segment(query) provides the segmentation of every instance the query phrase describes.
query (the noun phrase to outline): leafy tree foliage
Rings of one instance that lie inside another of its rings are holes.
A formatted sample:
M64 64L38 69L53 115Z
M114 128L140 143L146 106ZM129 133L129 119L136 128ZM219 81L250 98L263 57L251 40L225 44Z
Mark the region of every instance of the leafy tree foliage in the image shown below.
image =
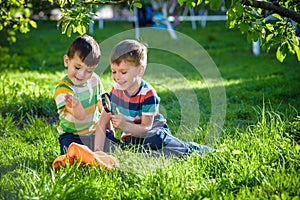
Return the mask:
M296 23L300 23L300 13L297 13L300 7L300 3L294 0L260 1L244 1L232 0L227 2L227 27L230 28L237 26L240 30L242 34L247 34L248 41L257 41L258 37L267 50L274 48L276 49L276 57L281 62L284 60L288 51L296 55L300 62L299 36L297 38ZM275 20L266 20L272 16Z
M177 0L181 6L186 4L193 8L204 2L209 5L212 10L219 10L223 3L227 9L227 20L226 24L228 28L238 27L242 34L246 34L249 42L260 40L263 46L268 50L275 49L277 58L281 63L285 59L288 52L295 54L300 62L299 38L297 35L297 23L300 23L300 2L297 0ZM35 5L43 3L52 6L56 6L60 7L63 13L63 17L58 22L58 26L62 28L62 33L69 36L74 33L84 34L87 30L89 24L92 20L96 6L100 4L123 4L127 3L131 9L134 7L141 7L145 1L141 0L61 0L0 0L1 11L0 31L6 31L9 35L8 39L12 42L16 41L15 32L27 33L31 27L36 27L36 22L30 18L32 9L37 7ZM276 20L268 20L271 17Z
M0 31L6 31L9 37L8 36L9 41L13 43L14 42L16 41L16 32L18 31L22 33L26 33L30 31L30 27L32 27L36 28L37 26L36 22L34 20L30 19L32 6L32 3L28 3L23 0L0 0L0 8L1 6L0 13L1 17L0 22Z

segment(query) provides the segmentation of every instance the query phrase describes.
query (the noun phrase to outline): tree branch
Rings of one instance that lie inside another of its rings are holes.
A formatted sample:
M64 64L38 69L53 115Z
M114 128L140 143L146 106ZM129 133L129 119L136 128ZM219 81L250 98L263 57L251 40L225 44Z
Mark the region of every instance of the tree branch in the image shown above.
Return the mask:
M115 1L107 0L109 1L96 0L92 1L94 0L91 1L87 0L88 1L84 1L83 0L82 5L95 4L95 5L98 4L104 4L102 5L107 4L114 5L121 4L126 2L130 2L132 1L124 0Z
M258 8L261 8L266 10L273 11L273 12L278 14L284 17L287 17L291 19L300 24L300 13L294 11L290 9L288 9L284 7L276 5L270 2L268 2L257 0L253 0L253 3L252 3L248 0L244 2L244 5L250 6Z

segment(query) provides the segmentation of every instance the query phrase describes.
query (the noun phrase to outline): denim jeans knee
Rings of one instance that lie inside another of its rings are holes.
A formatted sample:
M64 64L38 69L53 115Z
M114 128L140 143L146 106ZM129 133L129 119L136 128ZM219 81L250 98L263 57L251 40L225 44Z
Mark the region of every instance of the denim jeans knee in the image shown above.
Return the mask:
M149 131L148 130L144 143L144 145L148 145L153 150L157 150L163 148L163 146L167 145L166 141L165 140L166 137L169 132L169 129L164 127L161 127L153 129Z

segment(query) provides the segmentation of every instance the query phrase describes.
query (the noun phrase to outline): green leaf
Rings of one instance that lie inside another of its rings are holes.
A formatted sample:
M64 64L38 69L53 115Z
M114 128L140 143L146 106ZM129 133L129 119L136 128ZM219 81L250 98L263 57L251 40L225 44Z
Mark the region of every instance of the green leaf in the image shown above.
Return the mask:
M292 42L290 45L290 42L287 42L287 44L289 52L293 53L294 54L295 53L294 50Z
M211 0L210 3L210 7L211 9L216 11L219 10L222 3L222 0Z
M70 23L70 20L64 20L62 23L62 34L65 34Z
M12 28L14 29L12 30L18 30L19 26L18 28L18 24L14 24Z
M237 20L231 20L233 21L228 21L228 24L226 21L226 27L230 28L234 28L237 22L235 21Z
M19 29L20 32L25 34L26 33L30 31L30 30L26 24L22 25L21 25Z
M11 43L15 43L16 41L16 37L14 36L10 36L9 39Z
M34 28L37 28L37 23L35 21L31 20L29 21L30 25Z
M226 21L226 27L229 28L234 28L236 24L236 17L235 12L231 9L227 11L226 16L227 20Z
M62 7L63 7L67 4L69 3L65 0L58 0L58 2L61 8Z
M266 23L266 28L270 31L274 31L274 28L272 24L268 23L267 25Z
M63 16L62 18L58 20L57 25L56 24L57 28L58 28L64 20Z
M74 24L70 24L70 26L68 26L66 35L69 37L71 37L72 32L75 27Z
M277 50L276 55L277 59L281 62L283 62L283 61L285 58L286 57L286 53L284 52L283 51L281 47L278 47Z
M280 20L282 20L281 16L279 14L275 13L273 14L272 15L272 16Z
M136 2L135 1L134 6L138 8L142 8L142 3L138 2Z
M32 3L27 3L27 7L29 8L33 8L33 7Z
M225 8L228 9L230 8L232 4L232 0L225 0Z
M248 34L247 33L247 38L248 42L250 42L257 41L259 38L259 32L255 31L250 31L252 32L247 32Z
M24 9L24 14L26 18L29 18L30 16L30 9L26 8L28 9Z
M300 61L300 48L296 45L294 45L294 50L296 53L298 61ZM298 146L299 146L299 145L298 144Z
M185 1L183 0L178 0L179 5L182 6L183 5Z
M268 34L266 38L266 42L268 42L273 38L274 34Z
M234 11L235 11L237 16L239 17L243 16L244 12L244 8L240 2L237 2L235 5Z
M202 2L202 0L198 0L197 3L197 5L200 5Z
M75 28L73 29L76 31L81 35L85 34L86 32L86 27L83 25L79 25Z
M240 27L239 25L241 33L243 34L247 32L248 32L249 28L249 25L244 23L242 24L240 24Z
M247 36L247 40L249 43L253 41L253 39L252 32L248 32Z

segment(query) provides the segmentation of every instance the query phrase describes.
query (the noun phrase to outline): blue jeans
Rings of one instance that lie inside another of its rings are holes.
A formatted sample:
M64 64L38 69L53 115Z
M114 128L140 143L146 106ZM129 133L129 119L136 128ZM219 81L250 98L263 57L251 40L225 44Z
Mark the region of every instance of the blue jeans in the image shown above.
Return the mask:
M145 138L133 137L128 138L123 140L124 144L130 147L134 147L139 149L140 151L157 150L162 149L167 143L165 139L169 133L170 134L171 134L170 131L166 125L165 127L161 127L155 128L147 132L146 136Z
M201 156L203 154L211 152L216 152L216 150L210 148L210 147L192 142L186 142L172 135L170 131L167 127L158 127L160 128L155 128L147 132L146 137L144 138L133 137L125 139L124 142L126 146L137 148L138 151L143 152L151 152L151 150L155 150L157 152L166 156L171 156L182 157L190 154L194 152Z
M80 135L76 135L72 133L67 132L59 136L60 148L61 155L64 155L66 152L71 143L74 142L78 144L82 144L83 146L83 143L79 136Z
M94 134L88 135L81 135L81 136L71 133L67 132L59 136L60 148L61 155L64 155L66 152L71 143L74 142L78 144L85 145L89 147L93 152L94 148L94 144L95 136ZM121 142L111 134L109 130L106 131L106 136L115 144L121 145ZM109 144L106 143L104 144L109 146L107 146L108 149L105 148L104 151L111 151L113 147Z

